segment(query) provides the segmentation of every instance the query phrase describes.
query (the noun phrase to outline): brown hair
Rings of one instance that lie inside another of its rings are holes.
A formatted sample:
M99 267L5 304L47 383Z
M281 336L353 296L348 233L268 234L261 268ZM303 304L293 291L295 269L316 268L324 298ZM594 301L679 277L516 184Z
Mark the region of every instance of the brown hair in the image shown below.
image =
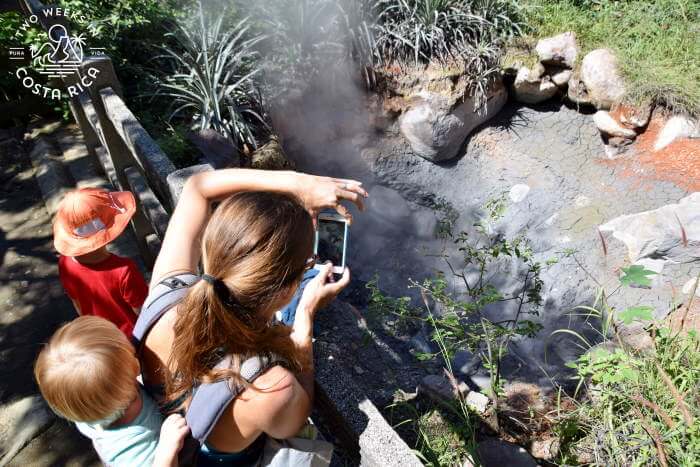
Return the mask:
M202 238L202 264L206 279L195 284L178 307L178 315L174 330L174 342L168 366L173 373L166 378L166 388L169 400L176 400L188 392L194 384L232 377L236 383L242 383L238 370L241 359L253 355L273 353L286 359L292 370L297 370L299 365L294 346L289 336L292 329L286 326L271 325L272 306L277 304L298 285L313 247L313 229L311 217L296 200L286 195L263 192L243 192L231 196L218 206L208 223ZM228 369L212 370L224 355L233 355L233 361Z
M97 316L82 316L58 329L41 351L36 361L34 371L41 393L54 412L71 421L92 422L103 419L128 406L136 396L139 365L132 346L123 333L111 322Z

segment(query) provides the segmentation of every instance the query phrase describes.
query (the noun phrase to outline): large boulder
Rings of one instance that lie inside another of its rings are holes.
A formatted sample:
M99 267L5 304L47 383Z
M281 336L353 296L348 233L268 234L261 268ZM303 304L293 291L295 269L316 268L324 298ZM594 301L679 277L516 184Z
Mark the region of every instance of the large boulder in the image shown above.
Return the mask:
M592 103L599 109L607 110L622 99L625 93L624 82L620 74L617 58L611 50L607 49L597 49L588 53L583 59L581 67L581 79L586 88L587 93Z
M412 98L412 104L408 110L402 114L399 120L400 131L409 143L412 149L417 155L434 162L447 160L455 157L466 138L474 128L496 115L507 101L507 92L501 81L496 81L492 86L489 92L486 104L480 107L475 106L475 100L473 96L460 101L454 106L451 99L443 95L427 91L420 91Z
M574 32L566 32L555 36L543 39L537 42L536 49L540 62L547 65L552 65L565 66L569 68L573 68L575 64L578 53L578 48Z
M654 145L654 150L656 151L660 150L669 145L676 140L682 138L700 138L700 122L694 120L689 117L680 115L677 115L670 118L664 125L658 135Z
M573 71L569 69L563 68L558 68L551 70L549 74L553 83L559 87L562 88L566 87L569 81L573 75Z
M552 82L548 76L544 76L537 70L531 70L526 67L524 67L519 70L513 85L513 91L515 99L520 102L528 104L537 104L552 98L556 93L558 89L557 85Z
M700 260L700 192L696 192L674 204L666 205L654 210L621 216L610 221L600 227L601 232L612 232L613 237L623 242L627 248L630 261L634 263L647 258L661 259L681 263Z
M633 130L624 126L614 118L609 112L600 110L594 114L593 119L600 132L608 136L619 137L629 139L634 139L637 133Z
M295 165L287 157L277 137L272 136L270 141L256 150L251 156L250 164L251 168L267 170L283 170L294 169Z

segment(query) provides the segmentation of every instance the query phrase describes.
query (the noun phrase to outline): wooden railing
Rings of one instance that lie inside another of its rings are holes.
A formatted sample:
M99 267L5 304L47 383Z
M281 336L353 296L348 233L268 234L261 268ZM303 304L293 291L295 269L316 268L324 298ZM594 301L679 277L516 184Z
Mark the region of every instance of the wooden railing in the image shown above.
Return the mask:
M84 57L76 73L62 78L65 89L69 93L71 111L83 134L89 154L98 160L105 174L116 189L131 191L136 197L138 209L131 222L144 263L150 270L160 248L160 244L166 229L170 213L178 195L169 188L168 176L175 172L175 166L139 122L124 102L120 84L117 78L110 57L103 55ZM43 10L50 11L56 6L47 6L36 0L19 0L19 5L26 17L35 15L41 27L47 31L55 24L61 24L69 31L65 18L51 14L43 14ZM85 85L84 77L89 77L89 85Z

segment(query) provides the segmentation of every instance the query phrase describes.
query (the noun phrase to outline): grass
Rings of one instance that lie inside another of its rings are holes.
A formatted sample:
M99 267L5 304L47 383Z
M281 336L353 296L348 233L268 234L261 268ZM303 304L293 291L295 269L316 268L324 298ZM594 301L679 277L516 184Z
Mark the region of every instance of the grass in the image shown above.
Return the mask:
M584 394L584 398L570 399L576 409L559 415L559 423L555 429L562 439L561 463L581 462L596 465L667 465L690 466L700 465L700 342L697 331L686 332L671 329L667 323L652 319L651 307L637 306L618 311L608 304L609 295L600 290L593 307L579 307L579 316L585 316L591 323L599 321L602 342L568 365L576 370L579 380L578 395ZM627 346L619 333L617 322L641 321L650 332L651 338L649 348L636 350ZM624 268L620 286L647 286L654 272L634 267ZM675 308L681 313L681 326L692 307L694 289L687 303ZM575 336L588 347L586 339L572 331L559 330Z
M686 112L696 117L700 114L700 1L691 0L526 0L527 22L531 28L530 35L534 38L544 37L567 31L575 31L581 51L580 59L588 52L597 48L610 48L616 52L627 87L626 101L633 104L652 102L663 105L676 112Z

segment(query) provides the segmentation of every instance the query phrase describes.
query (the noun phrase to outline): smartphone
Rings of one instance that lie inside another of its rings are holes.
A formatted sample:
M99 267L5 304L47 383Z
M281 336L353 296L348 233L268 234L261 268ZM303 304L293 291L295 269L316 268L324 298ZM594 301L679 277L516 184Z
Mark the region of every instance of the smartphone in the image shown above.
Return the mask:
M315 239L314 251L317 263L316 268L330 260L333 265L332 272L336 274L342 274L346 265L346 258L348 235L348 224L346 219L342 216L334 212L321 212L318 217Z

